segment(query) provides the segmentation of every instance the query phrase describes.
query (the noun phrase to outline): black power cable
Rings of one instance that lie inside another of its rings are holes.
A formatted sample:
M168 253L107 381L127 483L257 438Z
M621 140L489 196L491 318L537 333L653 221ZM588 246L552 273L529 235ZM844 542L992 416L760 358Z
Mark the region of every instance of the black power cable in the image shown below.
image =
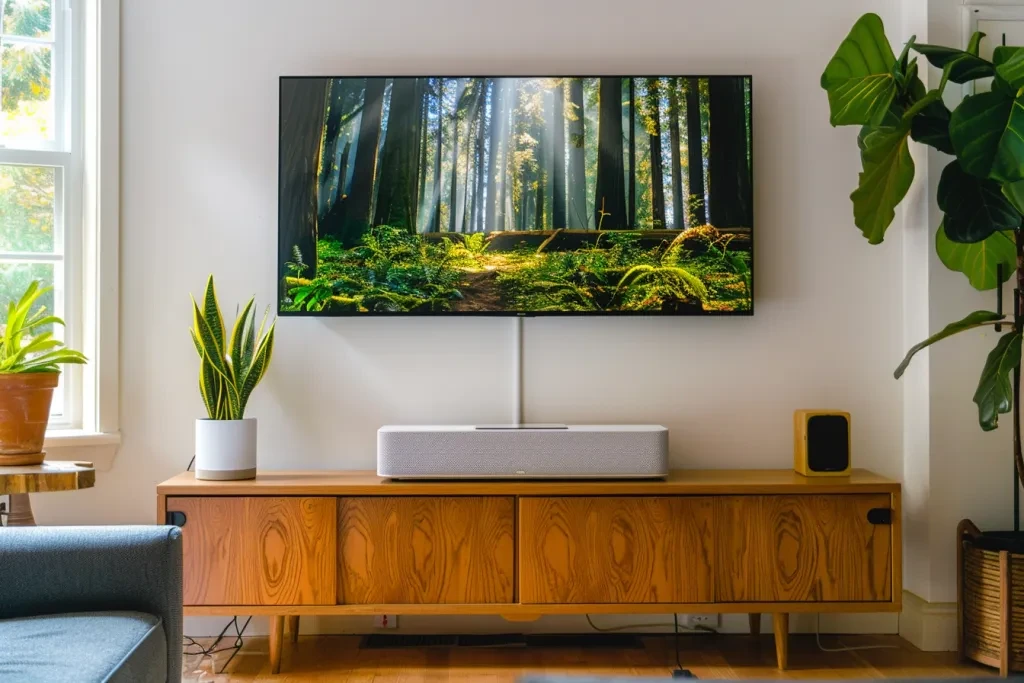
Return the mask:
M672 673L672 678L697 678L689 669L683 669L681 662L679 639L680 630L679 629L678 615L673 612L674 640L675 659L677 668Z
M223 673L227 667L244 645L244 639L243 635L251 620L251 616L239 627L237 615L228 623L210 646L205 647L191 636L184 636L183 655L205 657L232 650L232 653L221 667L220 671L213 671L218 674ZM221 648L216 647L221 643L230 626L234 626L236 634L234 644ZM200 648L192 651L188 648ZM216 662L213 666L216 670Z

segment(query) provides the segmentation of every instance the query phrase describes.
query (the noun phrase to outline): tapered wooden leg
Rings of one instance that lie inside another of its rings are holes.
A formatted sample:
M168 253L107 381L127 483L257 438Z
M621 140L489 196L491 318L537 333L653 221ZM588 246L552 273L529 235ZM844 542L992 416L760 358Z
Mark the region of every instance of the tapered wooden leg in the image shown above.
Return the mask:
M269 644L269 654L271 673L276 674L280 672L283 640L284 624L284 616L270 616Z
M29 494L9 494L9 508L7 518L7 526L36 526L30 503Z
M290 635L290 640L292 643L296 643L298 639L299 629L299 615L287 616L287 628Z
M760 635L761 629L761 613L752 613L748 614L750 634L756 636Z
M773 616L773 622L775 641L778 669L783 670L787 669L788 659L788 635L789 613L775 613Z

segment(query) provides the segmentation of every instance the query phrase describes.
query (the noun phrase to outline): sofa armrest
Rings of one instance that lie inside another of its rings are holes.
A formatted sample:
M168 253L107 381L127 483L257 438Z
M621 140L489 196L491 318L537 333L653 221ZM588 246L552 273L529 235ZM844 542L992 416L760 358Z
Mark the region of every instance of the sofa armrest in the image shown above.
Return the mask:
M102 610L130 610L148 613L161 617L167 638L168 681L178 681L181 675L182 631L182 540L180 528L169 526L98 526L94 527L8 527L0 529L0 618Z

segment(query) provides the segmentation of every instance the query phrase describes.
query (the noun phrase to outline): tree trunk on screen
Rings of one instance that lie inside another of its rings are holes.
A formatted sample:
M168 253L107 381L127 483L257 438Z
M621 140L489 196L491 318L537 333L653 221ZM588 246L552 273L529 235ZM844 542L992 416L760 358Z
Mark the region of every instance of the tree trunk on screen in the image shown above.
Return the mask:
M497 191L498 178L496 174L501 172L497 162L500 152L499 147L504 137L504 127L507 116L504 107L505 98L504 93L505 83L504 79L495 79L492 83L491 108L488 127L489 139L489 152L487 161L485 186L486 200L484 215L484 230L493 231L497 229L497 217L499 213L499 199Z
M673 227L682 230L685 226L682 175L680 147L679 98L679 78L672 78L669 83L669 106L670 128L671 160L672 196L673 208Z
M346 139L341 157L339 163L338 184L336 190L336 196L332 199L335 204L343 201L347 193L346 181L347 179L352 144L351 139Z
M652 220L654 229L663 229L665 225L665 205L660 113L660 86L659 79L649 78L647 82L647 104L649 119L652 200Z
M515 132L518 124L516 112L516 107L518 99L517 79L509 79L506 84L505 99L508 118L505 123L506 131L503 154L501 163L502 177L498 211L496 218L500 230L513 229L517 228L516 220L517 216L514 195L514 185L511 160L513 156Z
M486 104L488 97L493 97L494 81L490 78L486 83L486 87L482 91L477 117L474 163L474 186L472 210L471 232L477 232L483 230L484 181L486 176L485 160L485 144Z
M483 230L483 224L484 182L487 176L487 170L486 166L487 160L486 140L485 131L487 122L485 112L481 107L476 126L476 185L473 189L473 232L479 232Z
M749 227L753 221L750 212L751 185L746 146L746 122L743 79L733 77L716 77L709 79L710 134L711 140L709 155L710 199L710 222L717 227Z
M421 225L429 220L422 213L422 205L426 198L427 158L428 144L428 120L429 94L428 79L423 79L421 83L422 91L422 96L420 118L420 156L418 167L417 212L417 225Z
M417 99L417 78L394 78L392 85L386 136L381 154L381 166L373 225L391 225L414 234L416 230L416 165L419 153L419 141L416 136L419 109Z
M281 113L281 171L279 193L279 277L284 278L288 273L286 263L294 260L293 252L296 247L309 268L302 275L309 277L315 276L317 261L316 246L318 218L318 172L320 165L321 137L324 130L328 80L320 78L293 78L282 80L280 85Z
M459 200L459 207L460 223L458 227L458 232L467 233L471 231L470 191L475 184L471 176L471 161L475 153L474 146L477 118L480 107L483 82L479 79L468 79L467 89L471 88L469 97L470 101L465 120L465 134L463 178L463 185Z
M327 191L334 173L334 161L338 143L338 139L341 128L342 104L344 88L340 79L330 79L328 87L329 91L327 105L326 119L323 130L322 153L322 161L319 176L319 200L321 221L333 203L333 197L328 197Z
M356 150L351 188L344 212L344 224L341 232L342 242L345 247L352 247L358 244L369 227L371 218L370 211L373 199L374 181L376 174L378 147L380 137L382 108L386 79L382 78L366 78L363 107L358 140Z
M629 123L629 158L628 181L628 200L627 204L628 216L628 224L630 228L636 228L636 111L635 78L629 78L629 108L630 112Z
M532 188L532 229L539 230L544 229L545 219L545 198L547 187L547 167L549 142L543 112L540 113L541 120L533 124L531 135L537 142L534 152L537 167L535 175L535 182Z
M325 216L318 223L318 234L320 238L331 237L340 241L342 236L346 202L346 183L352 144L350 139L346 139L340 160L334 196L329 199L329 208Z
M437 78L437 109L436 152L434 161L433 182L430 227L427 229L431 232L441 232L441 196L442 184L441 180L442 164L443 125L444 119L443 111L444 89L444 78Z
M626 213L622 135L622 78L601 78L599 82L599 110L598 155L595 200L595 226L602 229L625 229L628 225L628 217Z
M553 132L552 136L553 176L551 204L552 214L552 229L567 228L566 209L565 157L566 153L565 126L565 83L560 79L553 92L553 105L552 114Z
M699 82L697 78L687 78L686 101L687 141L688 153L688 188L687 207L693 206L692 216L694 224L689 227L707 224L707 215L705 203L704 170L702 144Z
M459 113L461 109L461 102L466 85L465 79L457 79L455 91L455 103L452 115L453 140L452 163L449 203L449 213L448 232L456 232L459 224L458 215L458 175L459 153Z
M572 78L569 84L569 97L571 112L573 116L569 123L569 146L568 217L567 224L574 229L587 229L589 222L586 200L585 131L583 83L582 78Z

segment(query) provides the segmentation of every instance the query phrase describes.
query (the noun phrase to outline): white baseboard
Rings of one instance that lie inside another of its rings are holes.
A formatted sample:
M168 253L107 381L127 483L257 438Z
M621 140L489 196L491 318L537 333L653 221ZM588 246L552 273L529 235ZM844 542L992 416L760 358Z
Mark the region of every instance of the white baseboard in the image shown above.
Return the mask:
M931 603L908 591L903 592L903 610L899 622L899 635L920 649L926 651L955 651L957 644L956 632L957 626L957 612L956 603Z
M300 633L304 635L325 634L362 634L376 632L413 634L546 633L585 633L593 631L583 615L549 615L532 622L508 622L497 616L450 615L446 616L399 615L396 629L384 631L374 630L370 616L303 616L300 621ZM900 615L895 613L859 614L821 614L819 628L817 614L791 614L790 633L814 633L817 627L825 634L895 634L899 632ZM672 633L672 615L593 615L592 619L600 628L637 625L626 632L647 633ZM231 618L226 617L185 617L185 634L195 637L217 636ZM719 632L730 634L745 634L750 631L746 614L720 615ZM267 617L254 617L246 631L248 635L266 635L268 631ZM771 615L762 615L762 634L772 634ZM654 626L640 626L646 624L658 624Z

